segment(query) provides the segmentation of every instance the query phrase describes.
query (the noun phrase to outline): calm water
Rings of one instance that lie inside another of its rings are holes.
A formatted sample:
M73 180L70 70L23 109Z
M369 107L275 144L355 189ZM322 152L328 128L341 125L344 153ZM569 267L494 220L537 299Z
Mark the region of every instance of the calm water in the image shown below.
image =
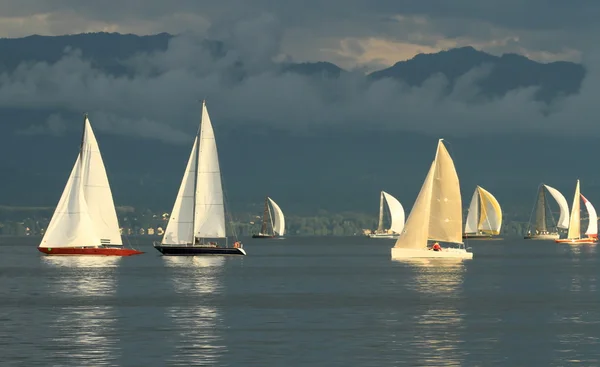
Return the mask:
M249 256L240 258L162 257L147 242L138 245L148 253L130 258L43 257L36 250L39 239L0 239L0 366L336 366L491 366L529 366L600 365L600 297L597 289L600 258L596 245L571 247L550 242L521 241L470 241L475 253L474 261L402 263L391 262L389 249L394 241L357 238L291 238L283 240L244 240Z

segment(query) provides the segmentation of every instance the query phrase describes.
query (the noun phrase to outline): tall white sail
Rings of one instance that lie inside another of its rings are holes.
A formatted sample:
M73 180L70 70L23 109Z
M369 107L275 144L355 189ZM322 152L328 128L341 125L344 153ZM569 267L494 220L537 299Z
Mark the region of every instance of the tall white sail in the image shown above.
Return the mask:
M404 227L405 217L405 213L403 207L399 201L393 196L386 192L382 191L383 196L387 203L390 213L391 221L390 228L393 232L397 233L401 233Z
M270 198L268 198L268 199L272 206L275 213L274 217L273 230L274 234L281 236L283 236L285 232L285 219L284 215L282 211L276 202Z
M186 168L170 218L163 237L162 244L184 244L193 242L194 227L195 183L197 168L198 146L198 136L196 136Z
M580 239L580 182L578 179L577 181L570 219L568 230L567 239Z
M205 104L203 102L200 134L199 151L195 198L194 232L196 237L205 238L222 238L226 237L225 217L224 209L223 194L216 142L210 118Z
M455 243L462 243L462 221L460 187L458 177L452 159L440 138L435 158L402 232L396 242L395 247L404 248L425 248L428 240L432 240Z
M476 188L472 197L468 211L468 214L465 225L465 233L478 233L479 211L479 194Z
M583 199L585 205L588 212L589 221L587 230L586 230L585 234L591 237L595 237L598 233L598 219L596 211L592 204L581 194L581 198Z
M560 208L560 216L557 225L557 227L565 229L569 228L569 210L567 201L563 195L556 189L544 184L544 186L556 201Z
M481 216L480 214L478 229L483 232L498 235L500 232L502 221L502 213L501 208L496 198L488 191L477 185L477 191L479 194L481 205Z
M82 171L82 185L84 194L90 217L94 227L96 236L98 236L102 244L122 245L118 221L111 190L108 180L105 168L98 144L90 123L86 115L85 120L84 135L81 149Z

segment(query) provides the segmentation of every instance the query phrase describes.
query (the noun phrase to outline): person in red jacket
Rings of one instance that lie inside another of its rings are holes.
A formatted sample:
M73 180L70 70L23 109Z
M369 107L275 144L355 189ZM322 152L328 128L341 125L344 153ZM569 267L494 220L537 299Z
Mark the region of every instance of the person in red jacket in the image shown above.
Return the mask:
M441 251L441 247L438 242L435 242L432 247L432 250L435 251Z

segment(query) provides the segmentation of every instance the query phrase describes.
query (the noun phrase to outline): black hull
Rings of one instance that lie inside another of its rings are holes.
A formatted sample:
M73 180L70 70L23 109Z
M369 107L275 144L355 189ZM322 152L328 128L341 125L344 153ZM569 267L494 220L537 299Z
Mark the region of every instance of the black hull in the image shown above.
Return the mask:
M267 239L271 238L275 238L275 236L271 235L258 234L254 234L253 233L252 238L267 238Z
M486 234L463 234L462 238L465 239L492 239L493 237L492 235Z
M245 251L240 248L225 248L211 247L189 246L153 246L164 255L171 256L193 256L216 255L246 255Z

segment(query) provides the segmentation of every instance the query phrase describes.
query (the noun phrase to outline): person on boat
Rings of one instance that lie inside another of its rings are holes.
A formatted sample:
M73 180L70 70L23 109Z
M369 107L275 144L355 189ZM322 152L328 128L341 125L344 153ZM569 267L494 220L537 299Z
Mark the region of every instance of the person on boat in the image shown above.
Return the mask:
M241 242L237 241L235 243L234 241L234 246L232 247L237 248L241 248Z
M435 242L432 247L432 250L435 251L441 251L441 247L438 242Z

